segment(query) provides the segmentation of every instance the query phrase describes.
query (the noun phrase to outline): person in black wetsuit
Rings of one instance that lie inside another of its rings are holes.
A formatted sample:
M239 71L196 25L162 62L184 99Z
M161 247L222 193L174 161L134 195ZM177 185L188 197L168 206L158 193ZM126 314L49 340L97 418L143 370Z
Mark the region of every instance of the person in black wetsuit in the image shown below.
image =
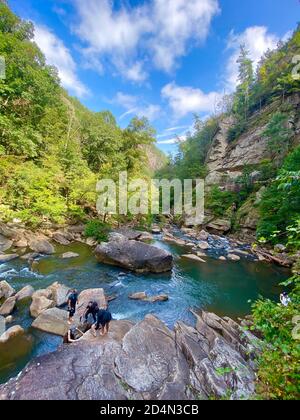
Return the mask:
M112 314L108 311L107 307L99 309L99 310L97 314L97 322L94 324L92 328L92 332L96 338L96 331L98 331L101 326L100 335L102 336L106 335L109 331L109 326L112 319Z
M100 310L97 302L95 301L90 301L88 304L88 305L84 314L84 319L86 323L88 320L88 316L91 314L93 318L95 324L97 320L97 314L99 310Z
M71 293L68 298L68 303L67 301L68 306L69 318L68 323L71 324L76 311L76 306L78 303L78 293L76 289L73 289Z

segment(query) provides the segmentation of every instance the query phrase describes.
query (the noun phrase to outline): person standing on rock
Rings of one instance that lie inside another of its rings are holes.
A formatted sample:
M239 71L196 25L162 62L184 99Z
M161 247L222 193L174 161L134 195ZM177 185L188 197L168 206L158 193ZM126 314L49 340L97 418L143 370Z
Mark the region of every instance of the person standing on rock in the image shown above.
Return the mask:
M69 318L68 322L70 325L73 321L73 318L75 314L76 310L76 306L78 303L78 293L76 289L73 289L71 293L68 298L68 303L67 301L68 306Z
M112 314L108 311L107 306L104 308L102 308L98 311L97 316L97 321L92 327L92 333L96 338L96 333L100 328L101 325L100 337L106 335L109 331L109 326L112 319Z

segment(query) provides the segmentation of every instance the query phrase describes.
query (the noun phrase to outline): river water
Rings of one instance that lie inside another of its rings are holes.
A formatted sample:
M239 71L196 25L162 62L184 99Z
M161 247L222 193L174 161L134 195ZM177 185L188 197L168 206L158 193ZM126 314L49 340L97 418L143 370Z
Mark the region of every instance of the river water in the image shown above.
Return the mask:
M173 273L139 275L98 263L89 247L80 243L65 247L57 247L55 255L40 259L35 272L30 271L27 262L19 259L0 266L0 281L6 279L17 291L29 283L36 289L44 288L57 281L71 288L75 287L80 291L88 288L103 287L107 295L117 295L116 299L109 304L114 319L129 319L135 321L142 319L146 314L151 313L156 315L172 328L178 319L191 324L195 322L189 308L199 308L235 318L249 314L252 301L262 296L277 300L281 290L278 284L289 277L289 270L254 260L250 257L243 256L240 262L220 261L219 256L226 255L231 244L225 239L211 241L212 248L208 253L205 264L179 258L183 254L188 253L188 248L163 242L157 237L153 244L171 251L175 258ZM6 382L10 378L18 374L33 357L53 351L62 343L62 338L39 332L31 328L32 319L29 314L28 302L24 302L17 307L12 325L20 325L26 329L26 336L15 339L0 349L0 383ZM169 295L169 301L152 304L128 299L129 294L144 291L151 296L163 293ZM78 258L64 260L59 256L68 250L80 254Z

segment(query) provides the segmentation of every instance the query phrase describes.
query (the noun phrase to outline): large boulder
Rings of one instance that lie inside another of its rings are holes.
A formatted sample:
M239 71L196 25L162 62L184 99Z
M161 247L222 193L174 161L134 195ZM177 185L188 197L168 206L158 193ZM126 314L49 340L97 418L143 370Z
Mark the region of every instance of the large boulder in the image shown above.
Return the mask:
M17 325L10 328L0 336L0 347L1 345L1 344L5 344L11 339L20 335L22 335L24 334L24 330L21 326Z
M107 300L105 296L104 290L101 288L96 288L94 289L89 289L82 291L79 295L78 300L78 304L76 312L77 317L82 317L85 311L87 306L90 301L95 301L97 302L99 307L103 308L107 306Z
M16 299L15 296L12 296L5 301L0 308L0 315L3 316L9 316L14 311L16 303Z
M49 255L54 253L56 251L55 250L52 244L48 241L46 237L42 236L31 236L29 242L29 248L33 251L37 253Z
M228 219L214 219L214 220L207 224L206 229L210 232L220 234L220 233L223 234L229 232L231 228L231 221Z
M31 298L33 296L34 292L34 288L32 286L28 285L27 285L19 291L16 295L16 300L19 301L20 301Z
M98 245L95 251L96 256L99 262L112 265L117 266L141 273L147 272L160 273L171 271L173 264L173 256L168 252L164 250L145 243L132 240L128 240L124 236L120 235L109 242Z
M69 288L57 282L46 288L51 291L51 300L53 300L55 304L55 306L60 307L66 304L67 304L69 294L70 290Z
M165 302L169 300L169 299L168 295L164 294L159 295L155 296L149 296L144 292L138 292L129 296L129 299L134 300L138 300L146 302L154 303L159 302Z
M4 280L0 282L0 299L4 298L6 299L14 295L15 294L15 290L9 283Z
M37 318L33 321L32 327L44 332L50 333L55 335L64 336L68 331L70 327L68 323L68 312L64 310L57 308L51 308L45 310L41 312Z
M36 318L46 310L53 307L55 305L54 301L49 299L46 297L42 295L38 296L40 295L33 294L32 298L32 302L30 308L30 313L33 318Z

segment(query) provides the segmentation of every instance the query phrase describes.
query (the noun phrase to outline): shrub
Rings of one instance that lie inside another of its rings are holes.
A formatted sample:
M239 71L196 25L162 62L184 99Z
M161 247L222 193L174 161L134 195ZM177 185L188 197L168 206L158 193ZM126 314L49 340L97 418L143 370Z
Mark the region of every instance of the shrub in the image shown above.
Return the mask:
M88 222L85 229L85 236L89 238L93 238L97 240L99 242L106 242L108 239L108 234L110 230L110 229L109 225L99 220L94 220L89 222Z

